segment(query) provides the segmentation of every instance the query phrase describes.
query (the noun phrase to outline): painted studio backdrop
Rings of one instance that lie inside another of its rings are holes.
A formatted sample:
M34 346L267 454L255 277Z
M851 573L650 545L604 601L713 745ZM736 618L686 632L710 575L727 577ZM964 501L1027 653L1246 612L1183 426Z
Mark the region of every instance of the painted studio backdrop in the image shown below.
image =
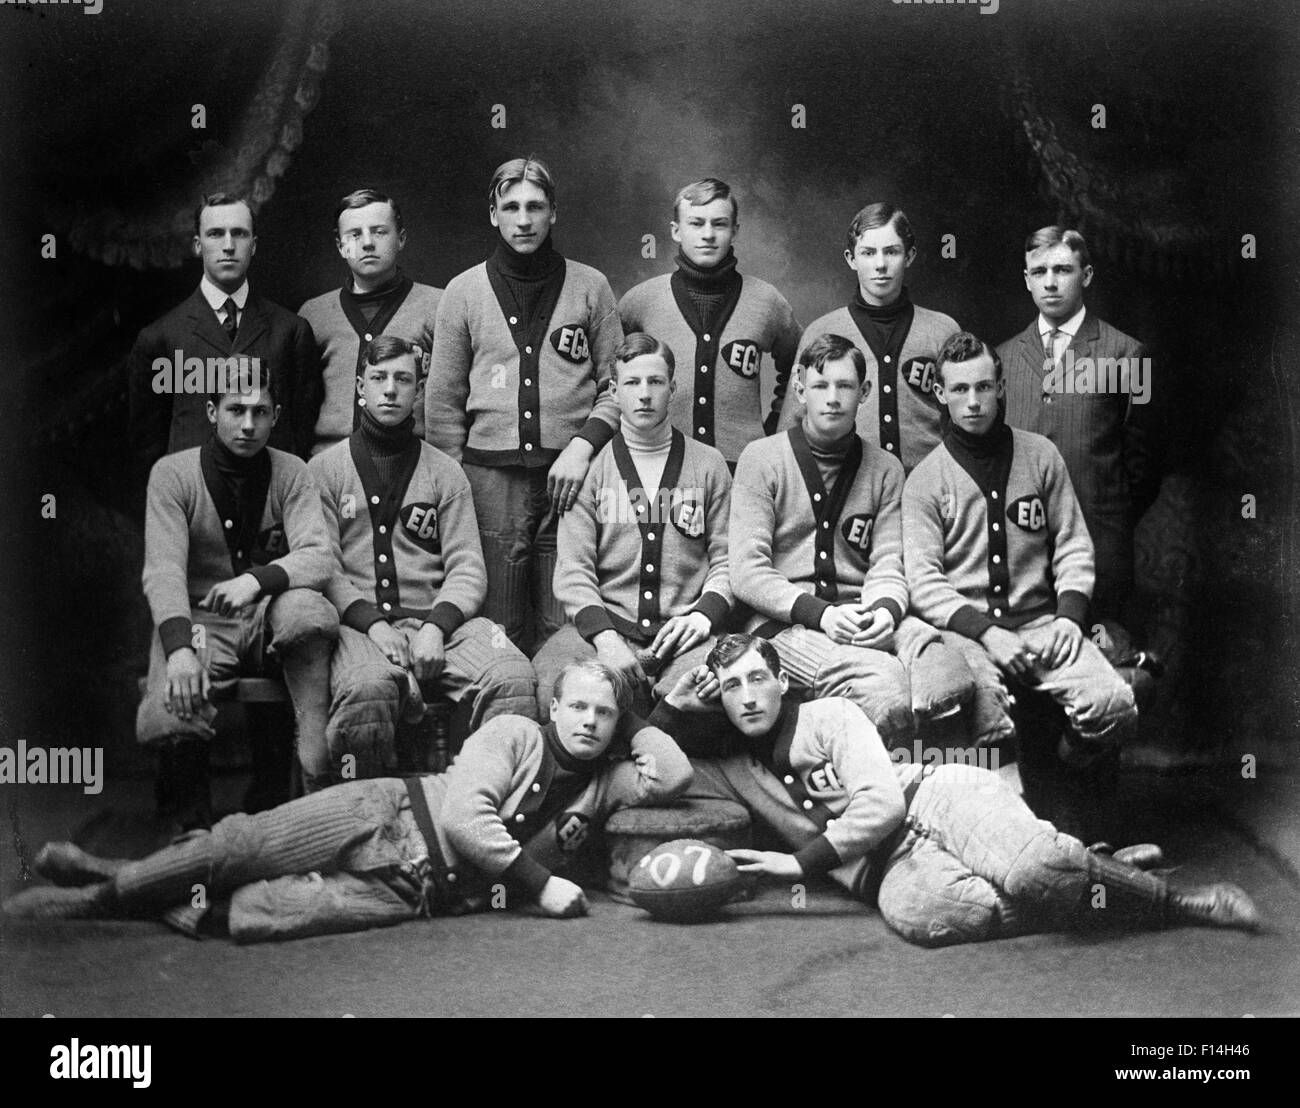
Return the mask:
M0 5L3 129L5 361L5 739L105 744L119 769L133 761L133 712L151 627L139 584L143 537L128 484L124 358L139 328L186 297L200 276L189 249L193 203L216 189L251 196L258 220L253 287L289 308L344 281L331 218L339 196L367 184L400 200L409 237L402 265L415 279L440 286L491 250L486 184L499 161L533 151L550 162L559 188L558 248L606 273L616 293L671 267L670 200L679 185L708 174L726 179L739 194L739 268L780 288L805 324L849 298L854 280L840 257L847 222L865 202L889 198L905 206L919 235L919 256L908 277L912 296L995 343L1021 330L1035 313L1021 276L1026 232L1054 220L1086 233L1096 270L1089 307L1152 348L1156 388L1170 421L1163 492L1138 529L1138 576L1155 646L1170 666L1135 757L1147 762L1293 758L1300 745L1297 681L1297 403L1293 213L1294 17L1286 5L1002 0L997 6L851 2L528 0L486 6L429 0L378 3L105 0L95 16L76 5ZM56 518L41 518L44 495L55 495Z

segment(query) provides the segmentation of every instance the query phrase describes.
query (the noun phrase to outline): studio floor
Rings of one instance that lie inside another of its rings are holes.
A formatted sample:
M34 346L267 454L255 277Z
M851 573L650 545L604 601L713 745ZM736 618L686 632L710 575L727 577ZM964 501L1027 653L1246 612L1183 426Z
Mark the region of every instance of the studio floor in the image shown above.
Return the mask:
M7 1016L705 1016L1260 1016L1300 1014L1300 809L1294 800L1300 776L1263 769L1253 781L1227 771L1129 772L1122 787L1136 830L1164 847L1178 881L1233 880L1253 895L1269 925L1261 935L1198 928L1127 933L1039 935L931 951L913 947L892 935L876 915L830 885L812 884L803 907L792 907L788 891L766 889L716 922L686 926L659 923L596 892L587 919L556 921L507 912L414 922L383 930L243 948L217 937L195 942L152 922L30 922L0 918L0 1014ZM0 817L6 832L0 856L0 896L24 887L26 864L47 838L76 838L88 845L139 853L151 799L149 781L113 781L95 798L74 787L30 785L0 787ZM246 779L232 773L218 779L218 802L234 806Z

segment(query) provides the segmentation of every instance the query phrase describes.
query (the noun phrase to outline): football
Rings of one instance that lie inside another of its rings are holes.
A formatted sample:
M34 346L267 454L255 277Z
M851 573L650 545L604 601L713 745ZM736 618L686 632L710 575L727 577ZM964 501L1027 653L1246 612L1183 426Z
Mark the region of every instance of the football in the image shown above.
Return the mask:
M656 918L678 922L691 922L715 917L722 907L735 897L744 880L735 862L717 847L696 839L678 839L659 845L647 853L631 870L628 880L628 894L633 902Z

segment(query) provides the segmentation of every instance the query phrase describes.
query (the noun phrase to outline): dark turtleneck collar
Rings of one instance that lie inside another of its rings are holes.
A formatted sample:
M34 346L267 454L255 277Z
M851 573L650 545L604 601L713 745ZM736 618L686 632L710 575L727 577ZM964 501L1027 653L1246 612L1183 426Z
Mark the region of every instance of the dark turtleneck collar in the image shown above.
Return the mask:
M372 456L392 457L402 454L408 446L413 434L414 422L414 415L410 415L400 424L390 427L379 422L366 407L361 407L358 428Z
M910 296L905 285L898 298L890 304L879 306L868 304L863 297L860 286L855 290L854 299L854 304L866 313L868 317L878 323L887 325L897 321L911 305Z
M692 262L684 255L679 247L675 259L676 264L688 286L713 290L731 284L736 278L737 259L733 248L729 248L728 253L717 265L707 268L701 267Z
M818 445L808 434L806 428L804 434L810 450L816 458L842 460L847 454L857 434L856 427L854 427L838 440L825 447Z
M591 777L604 757L589 760L577 758L567 750L559 739L555 722L550 722L543 729L543 735L548 748L553 756L559 769L568 774Z
M238 480L248 476L260 468L264 463L265 448L250 457L243 457L232 452L220 439L214 430L211 436L212 456L218 472L225 477Z
M383 285L368 292L360 292L355 289L353 279L350 278L345 290L352 299L359 304L364 304L381 302L394 294L398 290L411 283L399 267L390 280Z
M989 431L982 435L976 435L967 431L954 422L948 421L948 425L944 433L944 441L955 454L959 453L969 458L992 458L1009 449L1012 441L1012 431L1005 421L1005 415L1000 403L998 412Z
M511 280L523 282L541 281L555 273L563 262L563 256L554 248L550 234L534 252L525 255L512 249L499 235L490 260L500 273Z

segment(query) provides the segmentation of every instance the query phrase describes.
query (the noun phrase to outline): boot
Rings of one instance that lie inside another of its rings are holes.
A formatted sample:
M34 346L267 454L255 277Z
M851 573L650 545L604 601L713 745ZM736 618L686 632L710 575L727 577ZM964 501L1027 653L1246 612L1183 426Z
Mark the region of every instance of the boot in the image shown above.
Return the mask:
M1261 922L1257 909L1243 890L1226 882L1184 890L1174 890L1165 879L1145 872L1109 856L1089 852L1087 856L1089 877L1095 886L1086 890L1081 912L1100 922L1099 912L1109 907L1117 921L1135 920L1157 927L1186 923L1257 931ZM1098 883L1103 886L1104 896L1099 904L1095 888Z
M54 886L38 886L23 890L4 903L4 913L10 917L36 919L92 919L113 917L116 906L116 898L111 880L74 888Z
M33 871L60 886L79 887L111 880L120 868L127 863L128 859L106 859L86 852L71 842L51 842L40 849L33 862Z

